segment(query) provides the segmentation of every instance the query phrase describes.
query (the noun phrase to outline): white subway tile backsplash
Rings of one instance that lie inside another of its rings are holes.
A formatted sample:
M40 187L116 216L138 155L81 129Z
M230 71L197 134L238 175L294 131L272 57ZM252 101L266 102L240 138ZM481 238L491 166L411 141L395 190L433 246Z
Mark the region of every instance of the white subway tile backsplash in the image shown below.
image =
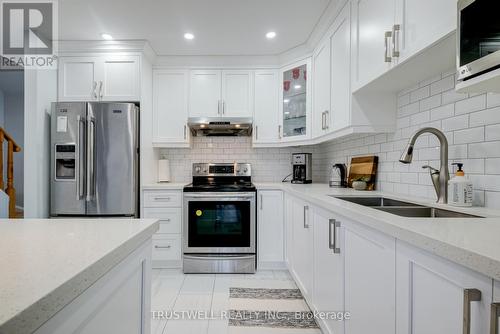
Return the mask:
M404 90L398 96L397 130L394 134L357 135L335 142L321 144L320 152L324 166L321 170L325 173L322 179L327 180L328 165L333 162L349 162L354 155L358 154L364 145L368 148L367 152L379 156L377 187L383 191L405 194L432 199L437 199L428 171L422 170L422 165L428 165L440 169L439 141L434 135L423 135L417 141L414 152L413 162L408 165L399 163L400 156L410 136L417 130L425 126L436 127L444 131L449 143L450 173L454 173L457 168L450 163L462 161L466 173L474 182L475 205L484 205L488 207L496 207L500 201L500 94L464 94L455 92L454 87L455 82L454 69L450 71L422 82L418 85Z
M482 110L486 108L486 97L485 93L480 95L476 96L465 100L459 101L455 103L455 113L456 115L460 115L473 112L476 111Z

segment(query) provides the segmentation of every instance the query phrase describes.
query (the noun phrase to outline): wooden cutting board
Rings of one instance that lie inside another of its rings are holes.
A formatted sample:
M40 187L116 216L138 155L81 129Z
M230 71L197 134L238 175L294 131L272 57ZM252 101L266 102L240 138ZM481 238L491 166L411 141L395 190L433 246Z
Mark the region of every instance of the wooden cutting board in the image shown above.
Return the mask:
M378 156L366 156L362 157L356 157L352 158L349 171L348 182L348 187L352 187L352 181L358 179L361 177L365 177L369 178L367 189L368 190L375 190L376 178L378 160Z

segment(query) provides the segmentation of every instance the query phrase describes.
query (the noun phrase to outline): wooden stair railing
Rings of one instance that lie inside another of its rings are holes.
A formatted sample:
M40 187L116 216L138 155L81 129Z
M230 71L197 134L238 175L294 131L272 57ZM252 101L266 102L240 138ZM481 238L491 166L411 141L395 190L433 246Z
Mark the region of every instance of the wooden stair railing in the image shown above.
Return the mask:
M9 198L9 218L16 218L16 204L14 182L14 152L20 152L21 148L14 140L4 129L0 127L0 189L4 189L3 160L4 156L3 151L3 146L4 140L6 140L8 149L7 154L7 186L5 189L5 191Z

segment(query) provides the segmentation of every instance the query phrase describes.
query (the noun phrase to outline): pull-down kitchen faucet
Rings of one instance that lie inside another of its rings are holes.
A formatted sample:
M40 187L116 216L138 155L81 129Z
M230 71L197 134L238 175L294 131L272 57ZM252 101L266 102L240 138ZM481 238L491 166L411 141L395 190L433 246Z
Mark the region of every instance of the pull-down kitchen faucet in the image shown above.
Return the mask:
M400 163L408 164L412 162L413 154L413 149L416 141L419 136L425 133L430 133L436 135L440 142L440 171L427 165L423 166L423 168L429 169L434 187L438 198L438 203L447 204L449 172L448 167L448 142L444 133L436 128L427 127L419 130L412 135L407 146L400 159Z

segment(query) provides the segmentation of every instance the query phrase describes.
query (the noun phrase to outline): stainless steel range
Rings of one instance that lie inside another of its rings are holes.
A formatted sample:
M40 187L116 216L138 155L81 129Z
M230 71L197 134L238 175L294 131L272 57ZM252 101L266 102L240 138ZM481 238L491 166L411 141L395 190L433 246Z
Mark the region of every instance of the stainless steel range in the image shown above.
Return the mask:
M185 273L254 273L256 268L256 189L251 182L251 165L244 163L224 164L194 163L193 168L193 183L184 188L183 269Z

